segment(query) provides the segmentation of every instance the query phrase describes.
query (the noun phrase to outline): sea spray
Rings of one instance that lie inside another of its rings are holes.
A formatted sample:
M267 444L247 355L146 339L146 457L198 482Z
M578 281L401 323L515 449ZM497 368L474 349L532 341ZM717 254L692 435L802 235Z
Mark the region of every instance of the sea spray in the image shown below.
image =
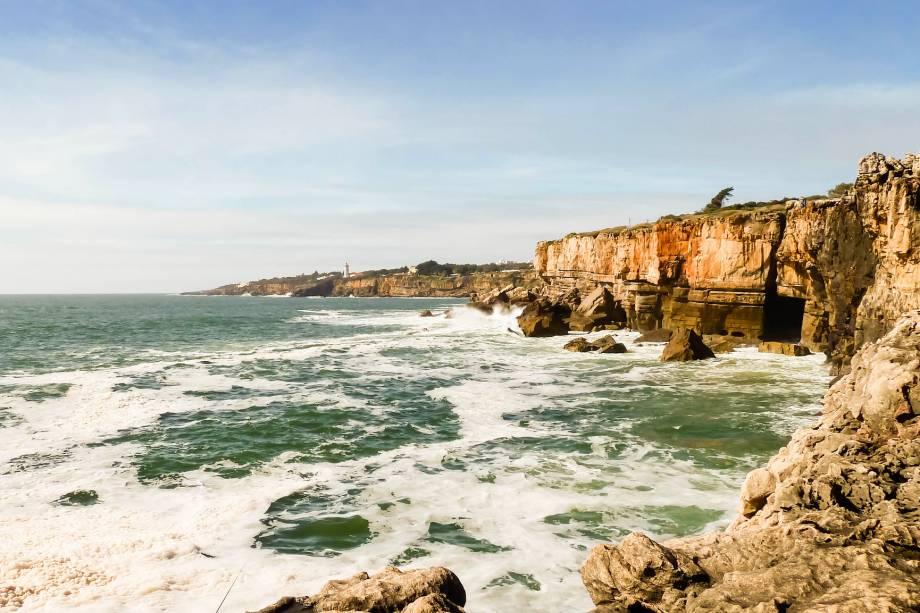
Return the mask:
M445 565L457 572L467 588L471 611L589 609L577 572L589 546L639 529L658 537L693 533L731 520L742 476L781 445L792 429L813 417L828 379L820 356L789 358L743 349L702 364L660 364L660 345L637 345L634 332L614 333L631 351L620 355L575 354L561 350L566 338L525 339L515 334L514 313L485 315L453 301L381 299L289 300L153 297L0 298L16 301L15 321L0 324L0 335L16 336L0 367L0 555L0 605L36 608L73 607L88 610L213 610L238 574L223 610L256 609L284 594L311 593L327 580L395 563L411 566ZM80 490L96 492L96 504L59 505L61 498ZM418 317L421 309L431 309L437 317Z

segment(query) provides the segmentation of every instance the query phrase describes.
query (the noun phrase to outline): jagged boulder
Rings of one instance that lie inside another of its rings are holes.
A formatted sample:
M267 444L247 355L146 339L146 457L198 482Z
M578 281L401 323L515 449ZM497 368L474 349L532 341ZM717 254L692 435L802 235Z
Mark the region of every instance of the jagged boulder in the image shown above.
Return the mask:
M568 342L562 348L568 351L581 353L593 351L597 348L593 344L583 337L579 337Z
M777 354L797 357L810 355L811 351L805 346L794 343L771 341L760 342L757 350L762 353L773 353Z
M430 310L427 310L427 309L420 312L419 316L424 318L433 317L434 317L434 313Z
M612 318L616 303L611 293L603 286L598 286L583 298L577 308L577 312L588 316L599 315Z
M598 611L640 611L666 613L801 611L815 613L906 613L920 610L920 414L920 311L907 315L880 341L864 346L852 360L850 373L837 381L826 395L824 411L816 424L798 430L787 445L763 467L751 472L742 486L739 517L724 531L659 544L641 535L630 535L618 545L598 545L590 554L581 575Z
M571 310L564 304L558 302L554 302L544 298L530 303L525 307L521 315L517 317L518 324L525 336L532 337L543 337L563 335L567 334L569 329L566 321L571 314Z
M405 571L390 567L372 576L363 571L347 579L330 581L313 597L286 597L256 613L315 613L326 611L385 613L462 613L466 600L465 591L458 577L448 569L442 567Z
M610 353L626 353L627 349L625 345L616 341L616 339L611 335L607 335L592 342L593 347L598 351L596 352L605 354Z
M671 334L670 339L663 351L660 357L660 361L687 361L707 359L716 357L713 351L705 344L703 340L695 331L687 329L677 329Z

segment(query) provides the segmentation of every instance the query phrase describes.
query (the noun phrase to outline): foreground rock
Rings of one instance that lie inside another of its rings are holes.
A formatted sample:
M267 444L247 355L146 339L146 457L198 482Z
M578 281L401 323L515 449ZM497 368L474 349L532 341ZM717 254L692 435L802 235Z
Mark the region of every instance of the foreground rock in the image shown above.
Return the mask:
M790 442L765 467L751 472L742 488L740 516L726 531L659 544L638 533L629 536L618 545L596 546L582 569L582 579L599 611L705 612L780 611L836 613L920 611L920 342L920 311L903 318L881 341L865 346L852 361L852 371L829 389L821 419L815 425L798 430Z
M686 329L677 329L671 334L669 343L664 349L660 358L661 361L687 361L707 359L715 357L713 351L705 344L703 340L695 331Z
M318 594L311 597L286 597L256 613L316 613L324 611L342 611L376 613L462 613L466 600L465 591L458 577L448 569L439 567L404 572L392 567L370 577L365 571L347 579L329 581Z

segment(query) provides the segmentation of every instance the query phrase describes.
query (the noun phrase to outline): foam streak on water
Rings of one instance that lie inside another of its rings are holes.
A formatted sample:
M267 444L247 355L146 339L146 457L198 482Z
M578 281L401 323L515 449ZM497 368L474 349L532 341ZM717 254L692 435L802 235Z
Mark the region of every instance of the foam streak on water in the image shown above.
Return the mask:
M730 522L742 476L780 447L793 429L813 418L828 380L821 356L791 359L746 349L700 364L660 364L660 345L635 345L635 333L615 333L631 350L621 355L574 354L561 350L566 338L526 339L516 334L514 318L459 309L455 318L419 318L419 309L444 310L451 301L353 299L287 300L161 297L0 297L0 340L11 349L0 358L0 609L123 611L213 611L236 576L240 576L222 611L256 609L283 595L311 593L329 579L395 564L405 567L449 566L467 586L469 611L577 611L591 608L577 573L589 547L639 529L658 537L689 534Z

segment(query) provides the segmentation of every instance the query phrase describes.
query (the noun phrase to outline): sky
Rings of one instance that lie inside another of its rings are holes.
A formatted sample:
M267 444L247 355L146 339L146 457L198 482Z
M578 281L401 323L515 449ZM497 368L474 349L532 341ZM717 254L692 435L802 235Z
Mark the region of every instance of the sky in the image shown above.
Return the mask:
M821 193L842 181L853 181L859 157L875 150L900 157L920 150L920 8L916 2L776 1L763 2L477 1L90 1L0 0L0 293L178 292L279 275L339 269L349 260L352 270L395 267L427 260L462 263L531 259L536 241L699 209L722 187L733 185L736 202Z

